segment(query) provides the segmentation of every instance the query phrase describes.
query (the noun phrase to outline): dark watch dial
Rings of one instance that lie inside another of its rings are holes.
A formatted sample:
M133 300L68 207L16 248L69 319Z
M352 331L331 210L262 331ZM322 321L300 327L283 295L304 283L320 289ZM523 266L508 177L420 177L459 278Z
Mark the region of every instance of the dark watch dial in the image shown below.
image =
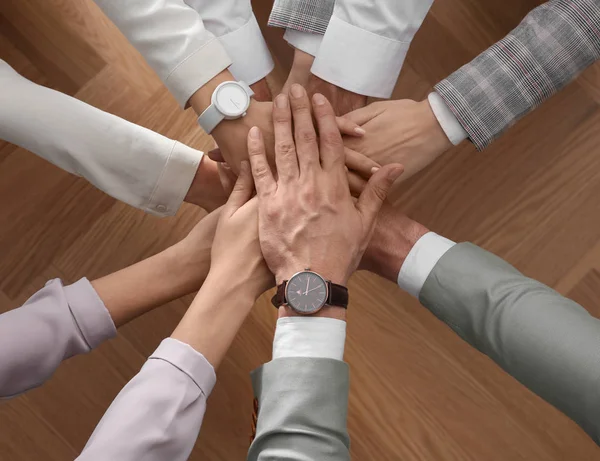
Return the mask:
M298 273L291 277L286 286L286 299L289 306L293 308L296 312L303 314L312 314L320 310L326 304L328 297L328 290L327 285L324 279L316 273L307 271Z

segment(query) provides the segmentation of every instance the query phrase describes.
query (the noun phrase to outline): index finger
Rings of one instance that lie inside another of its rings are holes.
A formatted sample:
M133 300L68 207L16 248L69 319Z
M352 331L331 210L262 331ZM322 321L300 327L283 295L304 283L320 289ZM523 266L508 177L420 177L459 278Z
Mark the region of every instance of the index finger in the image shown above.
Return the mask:
M255 126L250 129L247 140L249 157L253 177L257 193L259 197L263 197L271 193L277 187L269 164L266 157L264 140L261 132L259 128Z

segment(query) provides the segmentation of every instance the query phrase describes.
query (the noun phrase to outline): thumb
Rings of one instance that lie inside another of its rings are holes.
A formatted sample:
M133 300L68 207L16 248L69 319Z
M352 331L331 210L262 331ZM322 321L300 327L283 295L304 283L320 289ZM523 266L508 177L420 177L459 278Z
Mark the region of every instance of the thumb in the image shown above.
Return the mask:
M222 163L225 162L221 149L217 147L208 152L208 157L212 160L216 162Z
M240 172L236 182L225 206L227 216L231 216L251 198L253 193L254 187L253 179L250 170L250 166L248 160L243 160L240 166Z
M357 208L368 225L371 226L374 222L380 209L385 201L390 190L395 181L404 172L404 166L397 164L391 164L383 167L376 172L369 180L363 192L358 199Z
M237 180L237 176L235 174L231 169L228 164L224 163L217 163L217 169L220 181L227 198L233 190L235 184Z

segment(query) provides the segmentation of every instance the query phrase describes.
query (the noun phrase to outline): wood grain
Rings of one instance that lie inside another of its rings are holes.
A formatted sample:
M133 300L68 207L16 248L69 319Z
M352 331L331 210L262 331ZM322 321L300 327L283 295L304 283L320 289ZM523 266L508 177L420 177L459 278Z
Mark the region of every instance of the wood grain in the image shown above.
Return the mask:
M346 358L352 369L349 423L354 460L549 460L599 460L600 450L574 423L519 384L479 352L471 348L408 295L372 274L360 273L352 278ZM435 164L403 185L396 200L409 214L437 232L458 241L472 241L508 260L523 272L567 293L598 316L600 285L600 71L596 64L575 82L507 132L505 136L481 154L466 142L442 156ZM24 150L0 142L0 313L20 305L50 278L61 277L67 284L85 276L93 279L152 255L183 237L205 212L185 205L176 217L160 220L118 202ZM0 6L0 56L33 81L70 93L84 101L203 150L212 146L212 140L198 129L191 111L183 112L147 65L91 0L4 0ZM117 392L131 379L160 341L172 331L192 299L188 295L123 327L117 337L89 355L66 361L46 385L0 406L0 461L63 460L74 459ZM538 0L438 0L414 41L393 96L423 99L434 84L515 27ZM190 460L243 460L249 443L252 403L248 372L270 359L275 315L266 295L258 302L221 367L201 434ZM291 49L281 39L282 31L265 28L271 2L255 0L253 4L275 58L274 86L280 85L291 62Z

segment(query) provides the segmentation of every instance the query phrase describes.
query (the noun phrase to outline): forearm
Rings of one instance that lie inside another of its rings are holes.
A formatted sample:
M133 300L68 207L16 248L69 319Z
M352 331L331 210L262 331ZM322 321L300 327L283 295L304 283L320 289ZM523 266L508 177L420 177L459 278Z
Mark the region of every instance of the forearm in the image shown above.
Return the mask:
M512 376L577 422L596 442L600 444L600 396L598 389L600 362L597 352L600 348L600 320L591 316L585 309L546 286L521 274L503 260L470 244L458 244L441 258L421 290L420 301L467 342L490 357Z
M171 337L189 345L202 354L211 364L214 368L218 368L239 329L249 313L257 298L262 293L261 282L249 280L232 285L231 280L226 274L220 276L218 272L212 272L209 276L180 323L173 333Z
M141 370L124 388L115 399L94 431L78 460L83 461L99 461L109 459L117 459L123 461L151 460L156 461L166 460L183 461L187 460L197 439L206 408L206 402L216 382L216 376L213 368L204 357L188 345L172 339L165 339L144 365Z
M185 252L184 248L176 245L160 253L124 269L93 281L92 284L109 312L115 325L119 327L139 316L151 310L199 289L202 285L208 273L210 266L210 241L205 248L195 250L193 258Z
M186 107L189 99L196 91L221 72L229 67L232 62L225 49L216 37L207 30L201 16L183 0L129 0L125 2L115 2L111 0L94 0L142 55L173 94L182 107Z
M600 6L596 0L551 0L530 12L520 25L504 38L457 71L436 85L436 90L451 109L478 149L483 149L504 133L511 126L569 83L583 70L600 58L600 40L597 33L600 28Z
M31 297L23 306L0 315L0 398L10 398L40 385L51 376L62 361L72 356L89 352L105 340L113 337L116 333L115 327L107 310L87 279L83 279L70 286L63 286L60 280L53 280Z
M0 137L31 151L70 173L82 176L104 192L131 205L157 215L175 215L190 187L202 157L202 153L154 132L97 109L69 96L33 83L22 77L4 62L0 60Z

